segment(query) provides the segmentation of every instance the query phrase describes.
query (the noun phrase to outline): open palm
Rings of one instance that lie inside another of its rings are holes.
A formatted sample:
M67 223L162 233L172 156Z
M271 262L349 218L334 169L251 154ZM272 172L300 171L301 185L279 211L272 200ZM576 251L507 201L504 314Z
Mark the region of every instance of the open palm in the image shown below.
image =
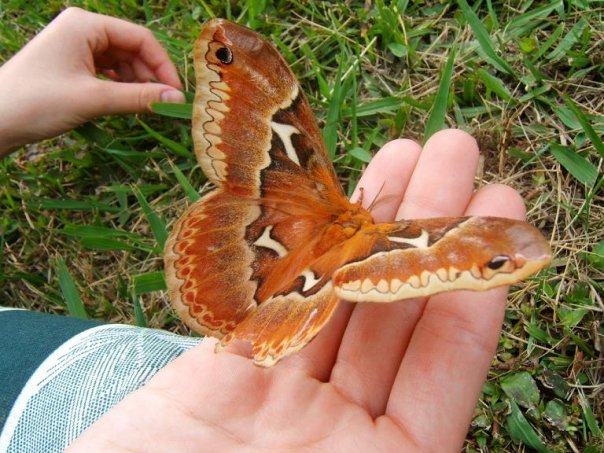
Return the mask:
M331 451L459 451L496 346L503 315L507 290L501 288L483 293L458 292L391 304L357 304L341 303L332 320L309 346L270 369L255 367L250 360L231 352L214 353L215 340L209 338L171 363L143 387L106 414L72 445L73 451L211 451L316 450ZM380 196L371 213L377 220L468 215L491 215L523 219L525 206L517 193L506 186L494 185L471 191L478 161L477 143L463 131L447 130L434 135L422 149L414 142L399 139L386 145L370 164L358 186L363 188L363 200L367 205Z

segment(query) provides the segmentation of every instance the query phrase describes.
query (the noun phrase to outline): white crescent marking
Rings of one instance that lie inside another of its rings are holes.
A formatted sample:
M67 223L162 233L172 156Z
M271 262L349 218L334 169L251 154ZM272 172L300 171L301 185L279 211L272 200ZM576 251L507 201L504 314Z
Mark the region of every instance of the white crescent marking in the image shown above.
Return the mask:
M424 248L428 248L429 235L428 231L422 229L421 235L416 238L403 238L391 236L388 236L388 239L393 242L407 244L411 246L419 249Z
M296 152L293 146L291 139L291 135L295 133L299 135L300 131L297 128L288 124L284 124L278 123L271 121L271 127L275 133L279 136L284 145L286 153L290 160L299 165L300 163Z
M316 285L321 279L322 278L317 278L313 272L309 269L304 270L301 275L305 280L305 282L303 286L303 292L307 291Z
M265 228L262 234L254 243L254 245L261 247L267 248L274 251L281 258L287 255L288 251L282 244L271 237L270 234L273 228L273 224Z

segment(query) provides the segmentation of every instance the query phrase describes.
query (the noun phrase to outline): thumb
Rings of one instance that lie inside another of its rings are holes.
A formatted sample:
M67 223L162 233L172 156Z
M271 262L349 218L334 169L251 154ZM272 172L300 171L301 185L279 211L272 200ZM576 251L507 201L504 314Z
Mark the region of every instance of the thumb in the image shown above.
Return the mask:
M184 103L185 99L184 94L180 91L171 86L159 83L132 83L116 82L96 79L99 84L97 93L99 99L90 99L92 110L91 115L98 116L110 114L135 113L142 113L150 111L150 104L156 102L165 102Z

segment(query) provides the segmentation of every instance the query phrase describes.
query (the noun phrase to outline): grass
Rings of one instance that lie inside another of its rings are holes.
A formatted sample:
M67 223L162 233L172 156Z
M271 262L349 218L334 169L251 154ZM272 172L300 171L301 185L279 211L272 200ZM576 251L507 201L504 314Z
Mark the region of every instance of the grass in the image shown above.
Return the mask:
M371 154L387 141L400 136L421 139L444 125L469 130L479 141L485 159L476 184L500 182L514 186L527 200L529 219L550 237L556 258L550 268L512 291L499 347L466 441L465 451L553 451L594 452L604 450L603 424L602 343L604 264L603 134L604 130L604 33L602 4L594 1L532 1L440 2L376 1L320 2L250 0L233 3L219 1L101 2L88 0L69 2L100 13L122 16L150 27L169 50L189 91L193 91L190 52L201 23L211 16L225 17L250 25L271 38L294 68L324 129L339 175L350 192ZM66 135L27 147L0 163L0 301L13 306L186 332L168 307L162 271L161 246L168 226L205 186L205 179L193 159L188 120L166 116L150 115L102 118ZM6 60L68 3L0 0L0 61ZM169 113L186 118L187 109Z

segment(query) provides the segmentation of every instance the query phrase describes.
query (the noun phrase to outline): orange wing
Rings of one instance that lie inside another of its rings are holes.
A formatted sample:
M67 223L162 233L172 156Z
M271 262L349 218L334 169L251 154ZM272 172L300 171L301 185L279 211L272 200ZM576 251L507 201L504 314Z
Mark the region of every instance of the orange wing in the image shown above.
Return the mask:
M297 81L278 51L259 35L243 27L221 20L210 21L204 28L194 48L197 88L193 116L193 133L196 155L203 170L217 188L189 208L177 222L164 249L169 296L180 317L194 330L221 338L222 346L236 339L251 342L254 362L267 367L307 344L330 318L340 298L360 302L387 302L454 289L486 289L518 280L546 265L550 250L538 231L524 222L492 218L466 218L405 221L389 224L375 224L367 210L346 200L325 149L317 124Z
M175 226L166 245L165 256L166 272L170 298L180 317L197 332L224 338L224 344L236 337L249 340L257 347L254 352L257 362L268 364L276 357L307 342L328 319L337 301L327 283L337 264L323 271L329 274L312 274L305 267L325 251L326 244L319 241L334 218L350 209L326 152L318 126L294 75L275 48L250 30L221 20L213 20L205 26L195 46L197 89L193 115L193 133L196 155L203 170L217 188L188 209ZM313 295L299 305L294 316L291 306L302 290L311 286ZM283 319L289 319L281 331L270 328Z

